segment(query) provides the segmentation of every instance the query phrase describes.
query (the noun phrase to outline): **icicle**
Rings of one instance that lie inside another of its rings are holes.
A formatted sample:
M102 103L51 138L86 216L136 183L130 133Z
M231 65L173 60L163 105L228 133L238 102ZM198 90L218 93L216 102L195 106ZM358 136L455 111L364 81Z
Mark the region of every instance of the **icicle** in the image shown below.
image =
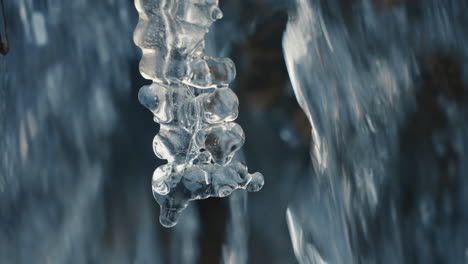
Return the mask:
M216 0L135 0L135 6L139 13L139 21L134 34L134 40L137 46L141 48L143 54L140 64L140 71L143 77L153 81L152 85L141 87L139 94L139 101L154 114L154 120L162 125L153 142L154 153L160 158L167 160L168 164L163 165L155 170L152 181L153 193L161 208L160 221L166 228L176 225L181 213L191 200L204 199L210 197L225 197L240 188L250 191L259 191L265 182L261 173L249 174L247 168L244 164L232 161L234 155L242 146L245 140L244 133L241 127L233 121L238 117L238 98L228 86L236 75L234 63L228 58L215 58L204 55L204 38L212 23L223 16Z

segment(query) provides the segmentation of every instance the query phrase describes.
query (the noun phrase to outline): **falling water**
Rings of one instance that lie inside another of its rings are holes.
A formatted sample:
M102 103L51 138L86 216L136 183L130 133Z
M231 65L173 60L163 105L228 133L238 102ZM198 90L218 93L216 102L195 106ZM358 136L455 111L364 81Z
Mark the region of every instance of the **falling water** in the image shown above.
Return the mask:
M219 1L224 15L207 36L206 51L210 56L232 58L237 67L237 79L231 86L240 99L239 121L248 138L238 158L265 175L265 187L254 195L234 191L229 199L201 201L189 207L178 225L169 231L161 228L158 222L159 208L154 204L148 176L161 162L154 157L149 143L159 128L137 100L138 88L146 84L138 73L139 53L131 38L138 19L132 0L4 0L11 49L6 56L0 55L0 263L242 263L468 263L468 179L467 140L468 26L468 2L461 0L436 1L372 0ZM307 115L304 119L298 103Z
M340 1L297 0L290 17L283 40L285 58L294 91L299 103L307 115L312 128L310 153L314 170L298 198L287 210L287 220L296 258L301 263L464 263L468 239L466 204L468 183L466 148L468 144L467 101L463 94L466 89L468 53L466 28L468 21L464 15L468 7L465 1L426 1L419 3L408 1L356 1L347 5Z
M11 50L7 56L0 57L0 263L129 263L133 257L136 263L148 263L147 259L159 260L157 240L151 207L151 195L144 196L142 191L127 183L123 176L143 174L141 170L127 171L116 163L116 155L127 143L115 140L130 124L122 123L122 100L131 96L130 60L137 54L131 41L132 27L136 18L130 2L121 0L97 1L66 1L6 0L5 5ZM137 202L139 206L132 218L119 216L124 208L136 208L130 204ZM148 247L157 248L152 250L143 250ZM132 181L137 182L139 177L134 177Z

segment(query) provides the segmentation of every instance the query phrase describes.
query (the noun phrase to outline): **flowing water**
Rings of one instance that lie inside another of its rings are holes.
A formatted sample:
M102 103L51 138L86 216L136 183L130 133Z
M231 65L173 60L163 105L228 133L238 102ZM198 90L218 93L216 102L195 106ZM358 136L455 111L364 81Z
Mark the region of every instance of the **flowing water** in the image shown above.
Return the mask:
M246 144L239 158L248 161L249 167L265 174L265 188L254 194L235 192L228 198L193 203L173 229L163 229L158 222L159 209L151 194L151 173L162 161L156 159L149 145L159 126L150 122L152 116L137 102L138 89L146 83L138 72L139 51L131 39L138 19L132 0L69 1L49 0L4 0L11 51L0 60L0 263L364 263L468 263L468 157L467 85L468 81L468 2L461 0L436 1L336 0L247 1L227 0L220 3L224 16L208 35L207 48L208 55L233 58L237 68L237 80L233 86L240 99L239 122L245 130ZM301 121L300 107L307 117Z
M397 1L393 4L374 1L355 1L347 7L338 1L298 0L292 12L283 40L284 53L293 88L299 103L306 113L312 126L310 152L314 170L296 201L288 208L287 219L295 254L300 263L465 263L468 238L466 205L468 181L466 167L468 160L466 149L468 142L466 82L468 55L466 20L467 3L463 1L427 1L421 2Z
M54 1L17 0L4 1L10 41L10 53L0 58L0 147L1 151L0 176L0 263L128 263L133 258L138 263L148 263L147 259L159 259L157 237L151 235L155 228L149 199L145 199L144 192L125 182L138 181L139 170L125 172L114 154L122 151L131 140L124 142L117 140L119 133L127 133L132 124L122 122L121 100L137 99L131 93L131 81L130 60L137 54L131 39L135 17L131 3L117 0L101 1ZM119 217L123 210L134 210L134 217ZM138 203L140 208L131 205L130 201Z

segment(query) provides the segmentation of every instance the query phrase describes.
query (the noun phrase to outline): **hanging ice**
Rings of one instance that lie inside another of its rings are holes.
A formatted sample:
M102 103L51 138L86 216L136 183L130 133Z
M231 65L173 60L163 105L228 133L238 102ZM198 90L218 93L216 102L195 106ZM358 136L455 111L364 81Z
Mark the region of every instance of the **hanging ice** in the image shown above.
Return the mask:
M135 5L140 17L134 36L134 41L141 49L143 54L140 64L140 72L144 78L152 80L153 84L140 88L139 101L154 114L154 120L162 125L153 142L154 153L160 158L167 160L168 164L162 165L154 171L152 183L153 193L161 208L160 223L168 228L176 224L181 213L191 200L202 199L214 196L223 198L239 187L251 191L259 191L265 182L261 173L249 174L245 164L232 161L234 155L242 146L245 140L242 128L234 122L238 115L238 98L228 86L235 77L235 65L229 58L212 58L204 55L204 38L212 23L223 16L218 6L218 0L135 0Z

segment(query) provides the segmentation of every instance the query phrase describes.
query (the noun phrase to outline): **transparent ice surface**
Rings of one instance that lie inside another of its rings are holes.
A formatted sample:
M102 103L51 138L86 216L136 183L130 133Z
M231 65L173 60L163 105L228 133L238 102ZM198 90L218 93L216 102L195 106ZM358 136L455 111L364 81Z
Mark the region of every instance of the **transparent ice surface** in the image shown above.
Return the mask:
M146 78L158 83L182 83L199 88L212 88L228 85L235 77L235 68L233 62L227 58L216 58L208 57L203 54L205 43L204 38L212 23L222 17L222 13L218 6L218 0L172 0L168 1L152 0L136 0L135 5L140 17L139 21L134 34L134 42L142 49L142 57L140 65L140 73Z
M227 85L235 78L236 71L234 64L229 58L214 58L204 54L205 42L204 38L212 23L223 16L216 0L172 0L168 1L148 0L136 0L135 5L140 16L133 40L142 51L140 70L142 76L153 81L151 85L141 87L139 94L139 101L154 114L154 121L160 123L160 130L153 140L153 148L157 157L167 160L168 164L160 166L155 170L152 181L153 193L161 207L160 221L163 226L170 227L176 224L182 211L187 207L189 201L211 197L224 197L230 195L235 189L245 189L252 192L260 190L264 183L263 176L259 173L249 174L244 164L232 161L235 154L244 144L245 138L242 128L234 122L238 115L238 98Z

